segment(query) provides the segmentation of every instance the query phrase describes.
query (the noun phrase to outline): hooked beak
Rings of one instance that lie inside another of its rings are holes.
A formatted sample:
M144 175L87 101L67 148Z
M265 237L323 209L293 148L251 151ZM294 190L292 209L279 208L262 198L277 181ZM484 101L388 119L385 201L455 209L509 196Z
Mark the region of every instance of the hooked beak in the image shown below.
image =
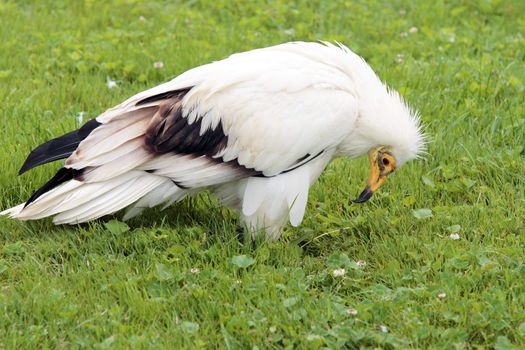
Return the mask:
M378 163L378 159L381 155L381 149L376 149L369 152L370 166L370 172L366 187L361 193L357 199L353 200L354 203L363 203L369 200L372 196L375 191L376 191L384 184L389 173L385 172L384 166L380 166L380 160Z
M366 187L361 193L357 199L351 200L355 203L363 203L367 201L372 197L373 193L370 186L366 186Z

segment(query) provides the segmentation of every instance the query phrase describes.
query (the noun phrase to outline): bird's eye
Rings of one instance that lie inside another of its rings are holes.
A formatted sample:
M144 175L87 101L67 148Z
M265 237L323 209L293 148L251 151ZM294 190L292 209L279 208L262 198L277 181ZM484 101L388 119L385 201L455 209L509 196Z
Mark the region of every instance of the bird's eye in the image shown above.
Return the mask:
M382 158L382 162L384 166L388 166L390 163L389 159L385 157L386 158Z

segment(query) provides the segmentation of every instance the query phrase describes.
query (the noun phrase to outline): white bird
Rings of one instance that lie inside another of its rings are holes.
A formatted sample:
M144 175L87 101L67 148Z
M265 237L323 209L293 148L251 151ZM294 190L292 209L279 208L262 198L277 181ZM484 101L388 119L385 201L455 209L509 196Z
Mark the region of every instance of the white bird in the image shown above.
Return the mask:
M252 236L264 231L269 239L278 239L282 227L288 220L297 227L303 219L309 188L333 159L341 156L354 158L368 153L371 168L367 186L356 202L365 202L385 181L386 177L408 160L417 158L423 150L426 141L416 112L407 106L398 93L385 86L363 59L341 44L293 42L236 54L222 60L191 69L170 81L140 93L106 111L77 130L47 142L33 150L20 170L20 174L36 166L60 159L66 159L64 167L25 202L1 213L20 220L32 220L53 216L54 224L72 224L86 222L129 207L124 219L128 219L140 213L143 209L163 204L167 206L207 188L220 199L223 204L237 210Z

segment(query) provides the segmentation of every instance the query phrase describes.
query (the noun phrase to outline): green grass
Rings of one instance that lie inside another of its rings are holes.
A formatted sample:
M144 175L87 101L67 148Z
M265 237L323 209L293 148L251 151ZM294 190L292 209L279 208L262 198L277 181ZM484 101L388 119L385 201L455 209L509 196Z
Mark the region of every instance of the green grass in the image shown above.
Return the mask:
M312 190L304 223L298 228L287 227L280 242L241 245L236 235L237 217L205 194L183 202L163 212L152 210L125 225L114 217L79 226L54 226L47 220L26 223L0 218L0 348L319 348L435 348L516 349L525 347L525 26L523 1L300 1L293 4L285 1L236 4L227 0L190 2L90 1L81 2L35 1L0 2L0 170L0 209L23 201L60 166L48 165L16 178L16 173L31 147L78 126L75 116L83 110L89 119L137 92L167 80L189 68L224 57L234 52L294 40L339 40L365 57L379 74L421 111L422 119L432 140L426 160L407 164L365 205L349 204L364 183L368 169L365 160L333 162ZM106 75L118 81L118 88L107 90ZM347 275L334 278L333 269L344 267ZM152 67L157 60L164 63L162 70ZM451 233L459 233L459 240L451 240Z

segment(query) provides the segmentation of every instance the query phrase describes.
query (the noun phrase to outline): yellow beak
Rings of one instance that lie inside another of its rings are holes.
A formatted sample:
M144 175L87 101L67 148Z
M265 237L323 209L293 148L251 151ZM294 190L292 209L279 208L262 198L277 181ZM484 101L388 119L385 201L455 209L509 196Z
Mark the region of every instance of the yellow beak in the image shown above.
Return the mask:
M357 199L353 200L353 202L358 203L363 203L367 201L372 197L373 193L379 189L385 182L388 174L384 173L380 168L378 159L380 155L381 148L377 148L369 151L370 172L366 187L361 193Z

